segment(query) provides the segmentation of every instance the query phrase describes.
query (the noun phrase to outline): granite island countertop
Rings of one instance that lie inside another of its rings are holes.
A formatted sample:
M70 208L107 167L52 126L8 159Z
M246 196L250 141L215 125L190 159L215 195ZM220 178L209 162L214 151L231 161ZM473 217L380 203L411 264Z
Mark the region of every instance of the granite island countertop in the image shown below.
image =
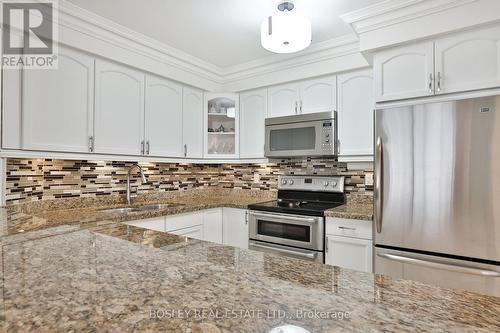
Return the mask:
M447 289L314 263L194 240L184 237L133 227L114 221L91 220L77 223L54 223L22 233L5 233L0 237L2 270L0 274L2 286L0 316L1 332L64 332L68 331L89 332L99 331L116 332L160 331L179 332L268 332L271 328L287 324L302 327L313 332L497 332L500 326L500 298ZM0 213L0 224L4 230L11 225L37 225L29 219L42 219L33 215L2 209Z

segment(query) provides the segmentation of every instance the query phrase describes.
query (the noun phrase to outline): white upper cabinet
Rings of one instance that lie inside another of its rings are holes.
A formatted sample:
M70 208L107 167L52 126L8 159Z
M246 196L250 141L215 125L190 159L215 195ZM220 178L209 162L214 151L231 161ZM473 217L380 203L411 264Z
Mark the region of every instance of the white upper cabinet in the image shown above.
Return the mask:
M440 39L435 42L436 80L436 93L447 93L495 87L500 86L500 27L499 27L463 33L446 38Z
M267 89L260 89L243 93L240 94L240 158L264 158L265 130L265 119L267 115Z
M189 158L202 158L203 152L203 92L194 88L183 87L183 123L182 127L183 149L183 156Z
M373 111L375 105L373 95L373 74L371 69L370 69L343 74L338 76L338 113L339 121L338 125L341 156L356 156L363 155L368 156L373 155Z
M331 112L337 110L337 91L336 87L337 81L336 76L328 76L304 81L300 82L300 99L298 103L298 113L303 114L321 112Z
M433 42L425 42L421 43L380 52L374 55L375 98L376 102L412 98L434 94L434 46Z
M59 51L59 64L57 70L23 70L22 117L22 135L23 149L68 152L90 152L90 138L93 134L94 90L94 59L85 54L61 47Z
M145 155L164 157L178 157L183 156L183 141L182 125L183 119L182 108L183 94L181 85L164 79L148 76L146 79L146 94L145 117Z
M145 74L117 64L102 60L96 60L95 97L95 152L100 153L115 154L138 155L142 154L144 150L144 88Z
M300 98L299 89L299 85L300 84L296 83L275 86L268 88L268 117L276 117L292 115L298 114L298 102Z
M226 158L230 159L239 157L239 95L231 93L230 94L208 93L204 95L205 107L205 126L204 130L205 134L204 147L205 147L204 158Z

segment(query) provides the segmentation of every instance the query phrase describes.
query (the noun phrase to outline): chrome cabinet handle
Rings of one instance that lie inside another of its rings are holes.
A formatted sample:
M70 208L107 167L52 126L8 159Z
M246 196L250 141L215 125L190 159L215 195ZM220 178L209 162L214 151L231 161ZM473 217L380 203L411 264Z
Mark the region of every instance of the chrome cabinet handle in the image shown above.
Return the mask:
M298 103L296 100L295 105L295 114L298 114Z
M145 148L145 144L144 141L141 141L141 155L144 155Z
M353 231L357 229L355 228L350 227L338 226L338 229L345 230L353 230Z
M441 72L438 72L438 79L437 88L437 92L441 92Z
M387 259L403 263L417 265L432 268L445 270L462 273L492 277L500 277L500 272L489 270L485 270L478 268L466 266L461 266L457 265L431 261L420 259L397 255L385 253L378 253L377 256Z
M184 157L187 157L187 144L184 144Z
M91 136L89 138L89 152L94 152L94 138L95 137Z
M433 88L432 90L433 84L433 74L431 74L433 73L429 74L429 93L432 94L433 92Z
M149 139L146 143L146 155L149 155L150 153L150 143Z
M300 114L302 114L303 107L303 103L301 99L300 104Z
M381 137L378 137L376 143L375 178L374 203L375 207L374 212L375 221L377 233L381 233L382 228L383 210L383 143Z
M325 252L328 252L328 241L329 241L327 236L326 238L325 236Z
M248 211L245 211L245 224L248 224Z

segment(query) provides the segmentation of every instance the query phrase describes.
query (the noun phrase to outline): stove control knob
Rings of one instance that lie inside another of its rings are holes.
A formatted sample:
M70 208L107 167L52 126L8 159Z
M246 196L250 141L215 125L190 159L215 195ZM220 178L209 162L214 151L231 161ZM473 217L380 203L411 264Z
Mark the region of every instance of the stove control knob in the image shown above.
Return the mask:
M332 187L337 187L338 184L337 181L333 181L332 183Z
M285 185L289 182L285 179L283 179L282 182L283 185Z
M293 179L292 181L291 179L289 182L290 185L293 185L294 183Z
M326 182L325 180L324 185L326 188L329 184L329 182L327 181Z

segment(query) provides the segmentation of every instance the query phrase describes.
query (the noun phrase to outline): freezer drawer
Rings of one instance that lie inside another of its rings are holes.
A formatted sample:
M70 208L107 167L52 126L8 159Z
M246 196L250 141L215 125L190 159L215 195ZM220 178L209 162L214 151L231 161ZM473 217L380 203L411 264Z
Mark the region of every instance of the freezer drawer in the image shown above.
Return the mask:
M375 273L394 277L422 282L443 287L471 291L494 296L500 297L500 266L494 265L483 264L461 260L449 259L447 258L379 248L375 248Z

